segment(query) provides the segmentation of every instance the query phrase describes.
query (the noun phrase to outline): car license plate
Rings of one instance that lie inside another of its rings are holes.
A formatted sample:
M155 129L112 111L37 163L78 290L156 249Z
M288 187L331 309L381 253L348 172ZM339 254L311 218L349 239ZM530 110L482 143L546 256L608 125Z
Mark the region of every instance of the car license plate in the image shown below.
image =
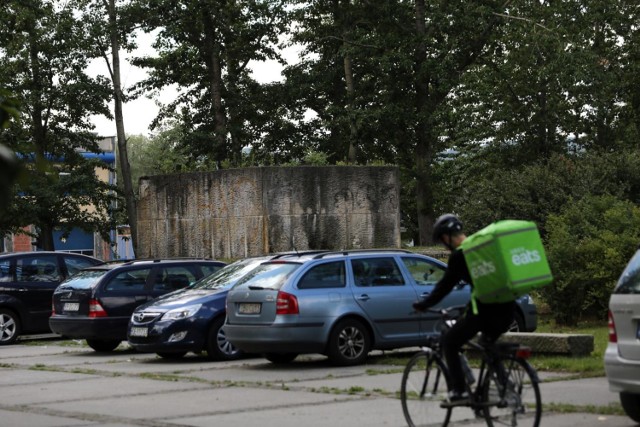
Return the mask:
M63 307L63 311L68 312L75 312L79 311L79 303L64 303Z
M243 303L239 304L238 312L241 314L259 314L261 311L261 304L259 303Z
M148 328L144 327L131 327L129 335L133 337L147 337L148 335Z

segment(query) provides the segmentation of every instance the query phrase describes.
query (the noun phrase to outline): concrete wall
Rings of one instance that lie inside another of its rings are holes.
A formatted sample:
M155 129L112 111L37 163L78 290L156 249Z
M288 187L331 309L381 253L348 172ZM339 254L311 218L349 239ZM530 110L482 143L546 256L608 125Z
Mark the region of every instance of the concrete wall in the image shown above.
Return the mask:
M301 166L234 169L202 173L189 173L149 177L140 179L140 199L138 207L138 258L188 256L218 258L236 258L282 251L313 249L344 249L400 246L399 173L397 167L325 167Z

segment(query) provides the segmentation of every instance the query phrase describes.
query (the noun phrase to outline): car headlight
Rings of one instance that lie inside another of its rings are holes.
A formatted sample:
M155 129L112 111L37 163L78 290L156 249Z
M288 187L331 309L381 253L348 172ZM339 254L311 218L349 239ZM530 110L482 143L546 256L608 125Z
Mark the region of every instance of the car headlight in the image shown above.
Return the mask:
M162 320L173 320L184 319L192 316L197 313L197 311L201 308L202 304L194 305L183 307L171 310L167 312L162 316Z

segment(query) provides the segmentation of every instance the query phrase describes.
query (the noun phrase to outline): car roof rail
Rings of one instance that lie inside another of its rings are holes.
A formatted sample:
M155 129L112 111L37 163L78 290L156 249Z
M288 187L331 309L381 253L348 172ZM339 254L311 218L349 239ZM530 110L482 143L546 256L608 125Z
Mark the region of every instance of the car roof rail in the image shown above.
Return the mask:
M219 261L214 259L205 257L171 257L169 258L146 258L124 259L118 259L106 261L103 263L108 264L114 264L121 263L124 265L131 265L137 262L151 262L155 263L159 262L168 261L192 260L197 261Z
M321 253L315 256L314 259L320 259L326 256L331 255L343 255L345 256L357 254L382 253L414 253L410 251L402 249L352 249L348 250L338 251L333 251Z
M330 252L329 250L304 250L302 251L295 251L283 252L274 254L274 256L270 259L277 259L281 258L285 256L306 256L320 254Z

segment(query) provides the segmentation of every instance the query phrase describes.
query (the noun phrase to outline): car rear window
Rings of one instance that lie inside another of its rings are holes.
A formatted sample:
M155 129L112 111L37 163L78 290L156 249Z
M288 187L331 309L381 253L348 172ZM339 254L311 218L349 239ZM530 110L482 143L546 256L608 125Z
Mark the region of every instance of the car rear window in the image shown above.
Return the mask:
M613 293L618 294L640 294L640 251L637 251L628 264L621 275L615 288L614 289Z
M234 287L234 289L272 289L276 290L280 289L292 272L298 269L302 265L298 263L292 263L274 262L260 265L251 271L239 280Z
M86 271L81 271L65 281L60 285L59 289L90 289L94 287L98 282L109 270L84 270Z

